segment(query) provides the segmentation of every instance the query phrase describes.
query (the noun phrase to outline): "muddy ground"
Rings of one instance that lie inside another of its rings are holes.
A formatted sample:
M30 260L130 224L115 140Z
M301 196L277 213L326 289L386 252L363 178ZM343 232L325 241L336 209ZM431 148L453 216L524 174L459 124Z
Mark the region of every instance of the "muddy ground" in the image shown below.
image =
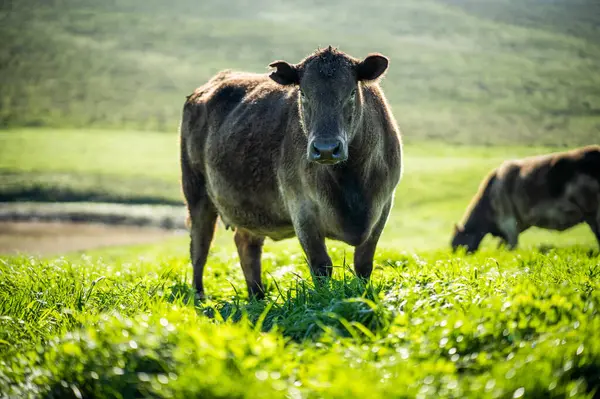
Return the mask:
M183 206L128 205L92 203L0 203L0 255L24 254L41 255L51 255L93 249L110 246L151 243L185 233L185 210Z
M0 222L0 255L14 255L18 254L37 255L52 255L119 245L140 244L157 242L167 238L182 234L183 232L149 227L123 226L83 223L55 222Z

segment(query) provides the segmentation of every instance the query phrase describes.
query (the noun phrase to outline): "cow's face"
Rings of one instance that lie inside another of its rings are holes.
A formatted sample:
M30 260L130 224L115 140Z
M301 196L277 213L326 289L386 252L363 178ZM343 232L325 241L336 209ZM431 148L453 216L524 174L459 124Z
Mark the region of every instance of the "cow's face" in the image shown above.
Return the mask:
M385 72L388 66L388 59L378 54L370 55L362 61L358 61L336 50L329 48L309 57L299 64L291 65L284 61L278 61L269 65L277 69L269 76L275 81L284 85L296 85L298 89L298 101L300 120L303 131L307 137L307 156L309 161L325 164L334 164L344 161L348 158L348 146L355 134L357 122L360 118L363 104L361 82L375 80Z
M455 225L453 237L451 242L452 250L455 251L460 247L464 247L468 253L473 253L478 249L481 242L485 236L486 232L475 229L465 229L465 227Z

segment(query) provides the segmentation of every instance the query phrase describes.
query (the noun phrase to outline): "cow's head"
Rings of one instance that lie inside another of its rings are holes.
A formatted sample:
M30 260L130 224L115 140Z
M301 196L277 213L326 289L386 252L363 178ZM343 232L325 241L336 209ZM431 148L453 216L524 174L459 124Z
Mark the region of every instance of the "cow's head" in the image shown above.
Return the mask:
M487 233L487 232L481 229L472 227L467 229L467 228L455 224L454 229L453 237L451 242L452 250L455 251L460 247L466 248L467 253L473 253L478 249L481 242Z
M283 61L276 61L269 65L275 69L269 76L276 82L283 85L296 85L298 89L298 101L301 127L308 139L307 156L310 161L326 164L334 164L348 159L348 146L356 132L356 127L362 114L363 96L360 84L378 79L388 69L388 58L379 54L372 54L360 61L330 47L310 56L298 64L293 65Z

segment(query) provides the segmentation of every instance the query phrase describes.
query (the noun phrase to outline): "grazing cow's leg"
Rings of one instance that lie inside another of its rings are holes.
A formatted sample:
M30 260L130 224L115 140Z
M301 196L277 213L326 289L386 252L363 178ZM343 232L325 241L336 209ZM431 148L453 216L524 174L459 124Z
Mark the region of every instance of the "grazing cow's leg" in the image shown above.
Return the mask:
M320 234L316 233L314 236L312 232L304 231L297 236L303 249L308 259L311 272L317 279L325 277L331 277L332 273L332 262L327 252L324 238Z
M504 234L506 238L506 243L509 249L512 250L516 249L518 245L518 241L519 231L516 219L514 217L506 218L499 223L499 228Z
M292 212L294 229L298 239L308 259L310 269L313 276L317 278L324 277L331 277L332 273L332 262L327 252L324 236L320 231L316 222L317 219L314 213L308 210L308 207L303 207L298 211Z
M595 236L598 242L598 245L600 245L600 209L597 214L597 215L587 218L587 222Z
M596 219L596 228L595 233L598 244L600 247L600 207L599 207L597 212Z
M593 233L594 233L597 240L599 247L600 245L600 222L596 222L596 224L594 225L590 225L590 226L592 229Z
M261 261L262 249L264 241L264 237L257 237L245 231L237 229L234 236L234 240L238 251L241 266L246 280L249 297L254 297L257 299L264 299L264 292L261 275Z
M499 250L505 246L506 246L507 242L502 238L500 238L498 239L497 250Z
M391 201L385 205L379 220L373 229L369 238L362 244L355 248L354 263L355 272L357 276L368 279L372 273L373 265L373 259L378 242L387 220L391 207Z
M205 197L193 206L190 206L191 228L191 242L190 249L193 268L193 279L195 288L200 299L204 299L203 276L203 272L214 233L217 217L217 213L213 205L206 194Z

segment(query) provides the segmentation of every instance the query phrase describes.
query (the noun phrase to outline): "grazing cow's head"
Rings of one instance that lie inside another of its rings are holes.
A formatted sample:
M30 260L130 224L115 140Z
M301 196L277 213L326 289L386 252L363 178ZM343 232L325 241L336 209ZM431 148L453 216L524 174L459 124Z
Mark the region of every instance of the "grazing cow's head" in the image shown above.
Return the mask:
M310 56L298 64L292 65L284 61L277 61L270 64L275 70L269 76L280 85L298 85L299 108L302 128L308 139L307 155L309 160L323 164L334 164L348 159L348 145L354 136L357 123L361 116L361 109L363 102L361 82L374 81L384 73L388 66L388 59L381 54L373 54L360 61L330 47Z
M460 247L464 247L468 253L473 253L478 249L481 242L487 233L487 232L475 228L467 229L463 226L455 225L454 228L454 232L451 244L453 252L455 251Z

